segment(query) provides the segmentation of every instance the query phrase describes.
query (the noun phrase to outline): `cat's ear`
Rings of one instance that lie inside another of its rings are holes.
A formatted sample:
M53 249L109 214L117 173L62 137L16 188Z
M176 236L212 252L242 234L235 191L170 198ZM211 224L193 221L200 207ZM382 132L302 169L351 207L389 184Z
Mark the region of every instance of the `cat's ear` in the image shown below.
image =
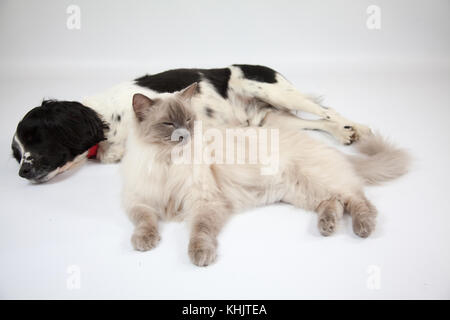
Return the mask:
M192 98L195 94L199 92L199 87L197 82L194 82L194 83L182 90L179 94L181 97L188 100Z
M139 121L143 121L145 117L146 111L154 105L155 101L142 94L137 93L133 95L133 102L132 100L133 109L137 118Z

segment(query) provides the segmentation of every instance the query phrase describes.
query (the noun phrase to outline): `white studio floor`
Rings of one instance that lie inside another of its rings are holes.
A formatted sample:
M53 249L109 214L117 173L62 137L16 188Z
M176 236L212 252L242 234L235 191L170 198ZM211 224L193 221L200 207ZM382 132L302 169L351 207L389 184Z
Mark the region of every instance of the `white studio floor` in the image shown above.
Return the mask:
M415 159L412 172L401 179L380 187L367 188L367 195L379 209L378 228L369 239L361 239L352 234L350 218L346 217L335 235L327 238L321 237L316 227L317 216L283 204L259 208L234 217L221 234L218 261L210 267L198 268L191 264L187 255L188 229L185 224L170 223L162 225L162 241L155 250L143 253L133 251L130 242L132 227L120 206L120 188L119 165L103 165L93 162L72 173L60 176L46 184L32 185L17 175L18 165L11 156L10 143L18 121L32 107L39 104L42 98L78 99L140 74L137 70L93 70L80 68L76 70L1 73L0 94L2 101L0 123L0 194L2 206L0 214L0 298L65 299L96 298L201 299L264 299L367 298L371 299L450 298L450 202L449 198L450 72L448 66L420 65L413 68L401 64L382 68L354 66L277 68L303 92L324 94L325 102L349 118L369 125L387 135L398 144L409 148ZM165 70L156 68L147 72Z

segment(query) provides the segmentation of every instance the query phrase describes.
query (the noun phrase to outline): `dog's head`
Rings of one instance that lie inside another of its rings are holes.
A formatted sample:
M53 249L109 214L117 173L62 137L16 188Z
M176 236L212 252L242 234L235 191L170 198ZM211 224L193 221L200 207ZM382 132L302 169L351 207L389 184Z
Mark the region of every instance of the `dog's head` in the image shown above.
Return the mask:
M42 105L29 111L19 123L12 142L12 149L13 155L20 165L19 175L33 182L46 182L62 171L79 156L83 154L91 147L105 139L104 132L108 127L100 118L96 112L78 102L47 100L42 102Z

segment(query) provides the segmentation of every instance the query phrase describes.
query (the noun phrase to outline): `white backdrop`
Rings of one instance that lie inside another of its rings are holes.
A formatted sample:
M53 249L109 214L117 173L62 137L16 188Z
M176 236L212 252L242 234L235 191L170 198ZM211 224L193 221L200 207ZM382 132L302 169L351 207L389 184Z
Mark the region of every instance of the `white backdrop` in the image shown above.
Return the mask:
M0 95L2 99L0 123L0 194L2 206L0 213L0 298L7 298L285 298L450 298L450 204L448 200L449 163L450 75L450 1L357 0L333 1L86 1L2 1L0 5ZM318 234L315 214L282 205L256 209L233 218L220 236L219 260L212 266L201 269L191 265L187 255L188 231L186 224L162 224L162 243L154 251L143 253L133 252L129 239L133 228L120 207L118 165L102 165L92 162L81 169L42 185L32 185L17 176L18 166L11 157L10 144L17 123L30 108L39 105L43 98L79 99L124 80L177 67L221 67L232 63L265 64L277 69L305 93L323 94L326 103L351 119L370 125L411 150L415 160L412 172L398 181L368 190L368 196L379 209L379 227L370 239L362 240L352 234L350 219L345 218L336 235L325 239ZM367 28L367 7L375 4L381 11L381 29ZM80 29L69 29L66 24L71 15L67 10L71 4L80 8Z

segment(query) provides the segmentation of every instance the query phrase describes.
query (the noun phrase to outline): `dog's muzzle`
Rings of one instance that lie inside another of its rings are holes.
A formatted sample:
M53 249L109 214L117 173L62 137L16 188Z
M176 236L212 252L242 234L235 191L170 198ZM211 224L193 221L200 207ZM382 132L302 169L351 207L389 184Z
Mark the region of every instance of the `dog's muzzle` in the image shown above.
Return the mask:
M26 179L32 179L36 178L37 174L37 172L35 168L34 168L32 164L24 162L21 166L19 172L19 176L20 176Z

